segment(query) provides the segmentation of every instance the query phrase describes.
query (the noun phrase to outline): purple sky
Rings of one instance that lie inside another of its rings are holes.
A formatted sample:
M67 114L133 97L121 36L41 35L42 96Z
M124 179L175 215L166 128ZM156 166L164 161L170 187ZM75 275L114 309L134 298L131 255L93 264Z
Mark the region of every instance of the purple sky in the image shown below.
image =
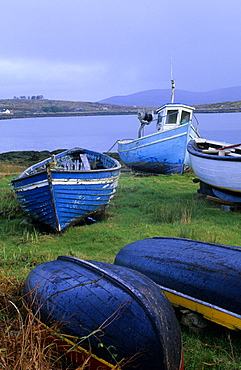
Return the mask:
M48 99L96 101L116 95L125 95L145 90L170 88L170 60L172 57L173 75L178 89L194 91L206 91L224 87L241 86L241 49L240 45L241 35L241 0L223 1L215 0L71 0L0 0L1 18L0 26L1 42L0 65L0 99L23 95L43 95Z

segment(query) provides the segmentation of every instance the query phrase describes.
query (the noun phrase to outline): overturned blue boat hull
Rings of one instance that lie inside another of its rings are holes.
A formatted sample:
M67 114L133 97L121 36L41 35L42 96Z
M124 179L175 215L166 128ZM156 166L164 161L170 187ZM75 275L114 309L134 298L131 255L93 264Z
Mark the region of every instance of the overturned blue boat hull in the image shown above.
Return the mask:
M36 315L40 315L40 319L49 326L55 323L60 324L61 332L82 338L81 345L91 349L95 355L111 363L130 359L130 368L137 365L140 370L156 369L165 370L183 369L182 354L182 347L180 331L173 309L159 286L142 274L124 267L98 262L89 262L66 256L60 256L57 260L45 263L37 267L31 272L26 280L23 293L27 302L32 308Z
M167 295L173 305L186 307L201 313L208 319L217 323L228 327L232 329L241 329L241 248L178 238L156 237L131 243L120 250L116 256L115 260L115 264L134 269L144 274L160 285Z
M118 161L106 155L80 148L75 148L56 155L56 162L53 166L51 157L38 163L24 171L18 178L12 180L12 184L17 198L23 210L33 219L49 227L56 232L60 233L66 230L68 227L77 223L96 212L104 210L116 192L121 167Z

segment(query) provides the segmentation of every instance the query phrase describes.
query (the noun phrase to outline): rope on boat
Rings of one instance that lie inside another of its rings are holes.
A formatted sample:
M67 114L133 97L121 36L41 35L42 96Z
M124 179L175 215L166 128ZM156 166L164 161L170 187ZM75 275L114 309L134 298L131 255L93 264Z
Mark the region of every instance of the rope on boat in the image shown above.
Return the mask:
M209 132L202 129L198 129L204 132L217 139L218 139L218 140L223 142L224 140L221 138Z
M223 139L207 131L202 129L199 127L199 131L200 130L205 133L219 140L220 141L224 141ZM197 123L197 128L198 130L199 122L197 118L196 115L193 115Z
M115 142L107 152L107 153L110 152L111 149L113 149L113 147L117 144L118 140L115 141Z

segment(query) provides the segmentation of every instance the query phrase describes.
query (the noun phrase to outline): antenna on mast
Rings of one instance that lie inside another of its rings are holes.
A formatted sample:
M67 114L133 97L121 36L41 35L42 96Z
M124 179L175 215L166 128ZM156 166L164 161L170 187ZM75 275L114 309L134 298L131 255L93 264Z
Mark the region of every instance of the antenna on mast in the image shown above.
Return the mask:
M175 81L172 76L172 56L170 59L171 75L171 82L172 86L171 97L171 103L174 103L174 99L175 87Z

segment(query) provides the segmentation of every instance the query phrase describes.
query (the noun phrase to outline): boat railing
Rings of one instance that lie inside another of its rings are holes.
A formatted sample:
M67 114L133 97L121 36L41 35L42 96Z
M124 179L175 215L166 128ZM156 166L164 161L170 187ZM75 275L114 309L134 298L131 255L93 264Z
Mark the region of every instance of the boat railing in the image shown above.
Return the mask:
M113 163L108 161L108 157L104 162L100 157L93 156L88 157L86 153L81 153L74 157L70 155L63 156L54 161L50 158L38 163L38 164L30 167L22 173L19 177L29 176L42 171L48 166L51 170L64 171L82 171L101 170L113 167Z

